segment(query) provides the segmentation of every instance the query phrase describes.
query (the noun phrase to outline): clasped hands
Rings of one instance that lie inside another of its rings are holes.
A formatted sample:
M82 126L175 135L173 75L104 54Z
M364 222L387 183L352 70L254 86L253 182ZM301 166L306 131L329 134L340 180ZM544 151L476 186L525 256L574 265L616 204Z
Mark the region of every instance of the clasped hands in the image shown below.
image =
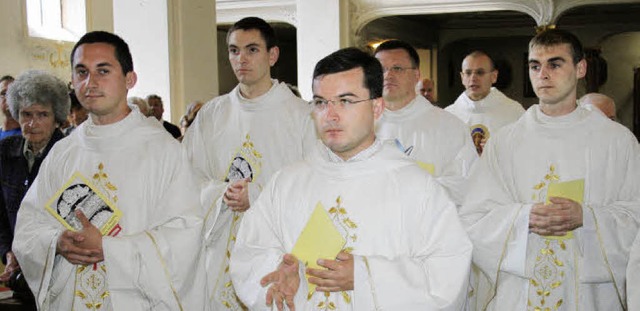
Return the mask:
M248 178L244 178L230 183L223 196L223 201L232 211L237 212L243 212L247 210L250 206L249 196L248 191L250 179Z
M285 254L282 261L276 270L263 277L260 282L262 286L270 286L267 292L266 299L267 306L272 306L275 301L278 310L283 310L285 304L290 310L295 311L294 298L299 288L300 283L299 268L299 260L294 256L290 254ZM325 292L333 292L353 290L354 286L354 256L345 252L341 252L337 255L336 260L319 259L316 264L327 269L315 269L307 268L305 272L309 275L309 282L316 285L316 291Z
M550 197L550 203L546 204L538 203L533 206L530 213L529 224L529 231L543 236L562 236L575 229L583 226L583 213L582 206L578 203L570 199L557 197Z
M79 210L75 212L83 228L83 229L77 232L66 230L59 236L56 247L56 254L59 254L72 264L87 265L98 263L104 260L102 245L102 235L97 227L91 224L83 212Z

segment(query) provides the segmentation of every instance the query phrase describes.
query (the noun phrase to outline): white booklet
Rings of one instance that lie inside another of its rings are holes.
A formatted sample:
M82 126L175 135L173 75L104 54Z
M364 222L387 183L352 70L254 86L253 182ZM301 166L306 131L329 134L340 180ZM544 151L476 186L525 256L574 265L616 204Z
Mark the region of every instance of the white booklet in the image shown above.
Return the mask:
M62 224L68 229L72 231L77 231L82 230L82 225L76 215L76 211L82 211L92 224L98 228L104 236L109 234L111 230L115 228L122 214L115 204L108 199L98 188L79 172L75 172L72 176L56 193L45 205L45 209Z

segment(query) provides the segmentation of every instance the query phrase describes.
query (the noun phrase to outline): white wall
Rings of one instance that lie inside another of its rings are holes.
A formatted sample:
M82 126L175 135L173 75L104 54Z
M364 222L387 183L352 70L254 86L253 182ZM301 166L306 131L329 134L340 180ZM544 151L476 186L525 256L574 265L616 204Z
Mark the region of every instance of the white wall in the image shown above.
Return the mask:
M137 85L129 92L129 96L145 97L150 94L156 94L162 97L164 105L164 120L171 120L171 108L170 85L167 4L167 0L142 1L120 0L113 0L114 32L120 36L128 43L133 57L134 69L138 77ZM172 118L177 120L179 116Z
M633 68L640 65L640 32L629 32L612 36L604 40L600 44L602 51L601 56L607 61L608 67L608 77L607 81L600 89L600 93L611 96L616 102L618 117L619 121L631 129L633 125Z
M340 48L340 0L334 0L314 1L302 0L297 0L297 7L298 20L297 37L298 67L298 86L303 99L310 99L312 95L311 87L313 70L317 62L324 57Z

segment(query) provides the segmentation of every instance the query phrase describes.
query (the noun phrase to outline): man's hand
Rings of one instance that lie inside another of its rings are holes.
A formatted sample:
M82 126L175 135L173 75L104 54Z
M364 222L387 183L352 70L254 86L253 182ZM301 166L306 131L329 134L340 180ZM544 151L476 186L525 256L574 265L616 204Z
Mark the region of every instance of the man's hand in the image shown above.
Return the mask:
M583 226L583 213L582 206L578 203L570 199L555 197L550 197L550 203L545 205L541 203L535 204L531 210L529 223L530 231L539 235L548 236L564 236L567 232Z
M295 311L294 298L298 290L300 282L299 272L298 274L299 264L298 259L294 256L290 254L285 254L282 261L278 267L278 269L268 274L262 278L260 283L263 287L271 284L267 292L266 299L267 306L272 306L274 301L279 311L284 309L284 302L290 310Z
M14 254L12 251L8 251L6 255L6 263L7 263L4 271L0 276L0 282L4 282L4 283L8 282L12 273L20 269L20 267Z
M231 183L225 192L223 198L224 203L234 212L243 212L247 210L250 206L248 190L249 186L249 179L245 178Z
M317 285L316 290L323 292L335 292L353 290L354 288L354 256L345 252L340 252L337 256L337 260L331 260L319 259L317 264L329 270L315 269L308 268L306 273L310 275L309 282L313 284Z
M61 255L71 263L74 264L87 265L97 263L104 260L102 245L102 236L99 230L92 224L89 221L81 211L76 211L76 215L83 227L82 231L75 232L67 230L62 233L58 239L56 249L56 253Z

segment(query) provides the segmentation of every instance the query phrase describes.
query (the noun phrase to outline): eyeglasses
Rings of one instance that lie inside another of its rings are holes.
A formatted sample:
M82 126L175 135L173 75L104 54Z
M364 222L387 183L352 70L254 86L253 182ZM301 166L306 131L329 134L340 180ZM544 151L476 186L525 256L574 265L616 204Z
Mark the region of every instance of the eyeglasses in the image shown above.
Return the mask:
M466 70L462 71L462 75L463 75L466 77L470 77L474 74L479 77L483 77L486 74L494 71L495 70L486 71L483 69L479 69L477 70Z
M353 100L346 98L342 98L335 100L329 100L317 98L310 101L309 104L317 110L320 111L326 110L330 102L335 106L333 107L347 108L361 102L372 100L374 99L372 98L360 100Z
M383 67L383 73L391 72L391 73L395 74L399 74L405 71L406 70L410 70L417 69L414 67L407 67L395 66L394 66L386 68L387 67Z

